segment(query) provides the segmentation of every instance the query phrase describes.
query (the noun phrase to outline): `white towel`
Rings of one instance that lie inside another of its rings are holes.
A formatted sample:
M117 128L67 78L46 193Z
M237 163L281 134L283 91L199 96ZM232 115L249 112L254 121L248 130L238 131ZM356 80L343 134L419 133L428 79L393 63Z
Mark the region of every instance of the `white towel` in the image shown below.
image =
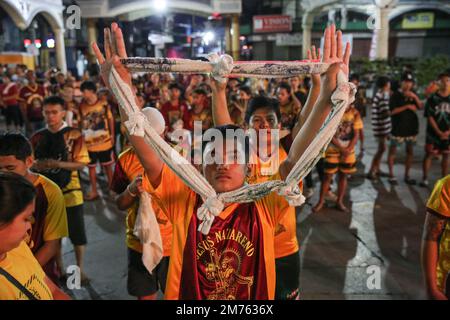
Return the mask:
M139 207L133 232L133 234L139 238L143 247L142 262L149 272L152 273L154 269L159 263L163 256L162 238L161 237L159 224L158 224L155 213L152 206L151 196L147 192L143 192L140 196L140 200Z

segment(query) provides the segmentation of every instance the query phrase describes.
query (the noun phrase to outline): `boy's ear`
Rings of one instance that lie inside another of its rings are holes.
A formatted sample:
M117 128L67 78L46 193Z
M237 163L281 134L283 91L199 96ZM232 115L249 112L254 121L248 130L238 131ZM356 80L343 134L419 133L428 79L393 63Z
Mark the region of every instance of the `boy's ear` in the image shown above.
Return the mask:
M29 156L25 159L25 163L28 169L32 167L34 163L34 158L33 156Z

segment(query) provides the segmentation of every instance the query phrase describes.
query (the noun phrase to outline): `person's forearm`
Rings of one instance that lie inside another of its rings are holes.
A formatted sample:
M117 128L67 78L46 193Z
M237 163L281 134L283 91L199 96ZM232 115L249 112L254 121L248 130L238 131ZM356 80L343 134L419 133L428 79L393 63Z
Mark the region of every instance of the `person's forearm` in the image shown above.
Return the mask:
M115 138L115 122L113 118L112 118L108 120L109 124L109 129L111 137L114 142Z
M292 135L293 139L297 135L300 130L300 129L304 124L311 113L312 110L319 96L320 92L320 79L316 80L312 80L312 85L309 91L309 93L306 101L300 113L300 115L297 122L294 127L292 131Z
M44 245L35 253L35 257L38 261L41 266L44 267L51 259L55 257L57 253L60 249L61 244L60 243L60 239L56 239L56 240L45 241Z
M330 96L321 96L314 107L310 117L306 121L300 133L295 137L287 158L280 166L280 174L283 181L300 158L319 132L323 124L331 110L331 101Z
M428 117L428 120L432 128L438 136L441 136L443 133L439 128L436 122L433 117Z
M126 210L132 206L135 203L136 197L134 197L129 193L128 188L126 190L116 197L116 204L120 211L121 210Z
M436 270L438 258L438 242L426 240L422 240L421 257L422 269L424 273L425 284L428 294L438 289L436 279Z
M212 90L212 109L213 121L215 126L220 126L229 124L233 124L228 109L225 89L220 89L216 90Z
M58 161L58 168L59 168L72 171L82 170L86 165L85 163L79 162L72 162Z
M53 281L46 276L44 279L44 280L46 284L50 290L52 294L54 300L72 300L71 298L58 287L57 287Z
M405 111L408 110L411 105L409 104L404 106L396 108L395 109L391 111L391 116L394 115L396 115Z

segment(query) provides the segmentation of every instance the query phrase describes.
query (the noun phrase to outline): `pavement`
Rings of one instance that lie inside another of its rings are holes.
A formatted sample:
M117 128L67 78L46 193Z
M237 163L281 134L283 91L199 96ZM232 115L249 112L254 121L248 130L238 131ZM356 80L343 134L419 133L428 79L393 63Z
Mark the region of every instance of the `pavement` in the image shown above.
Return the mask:
M297 230L300 243L301 261L300 287L301 299L426 299L420 265L420 245L425 213L425 206L433 185L440 175L440 166L438 162L433 162L430 177L430 187L409 186L403 183L403 172L404 150L399 149L395 171L399 182L398 186L391 186L384 177L378 182L373 182L364 178L376 149L369 118L364 120L365 128L365 154L358 166L358 172L350 179L346 203L351 212L347 213L338 211L330 206L317 213L312 213L311 208L317 202L319 185L315 174L316 192L302 208L297 208ZM126 289L127 273L127 252L125 242L125 213L118 210L112 200L108 198L104 179L100 179L104 196L100 200L85 203L85 219L88 241L85 260L85 272L91 280L87 286L68 291L76 299L136 299L128 294ZM425 119L420 115L420 133L416 147L411 177L420 182L425 138ZM63 258L66 266L74 264L74 252L69 240L63 239ZM383 159L382 170L387 172L386 153Z

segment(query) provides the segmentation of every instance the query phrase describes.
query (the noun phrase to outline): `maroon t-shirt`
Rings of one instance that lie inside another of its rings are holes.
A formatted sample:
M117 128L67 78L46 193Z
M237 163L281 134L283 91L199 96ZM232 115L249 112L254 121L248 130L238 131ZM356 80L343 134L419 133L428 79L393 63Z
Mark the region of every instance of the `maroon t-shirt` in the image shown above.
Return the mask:
M27 116L28 120L33 121L41 121L44 119L43 114L42 103L46 95L46 92L43 86L37 84L34 86L27 85L20 90L19 96L19 100L26 104ZM33 102L34 98L40 100L41 102L39 107L33 106Z
M198 231L199 220L195 214L192 217L184 250L179 296L180 299L219 300L268 300L268 292L265 265L263 235L262 228L257 209L254 203L240 204L226 219L216 218L207 236ZM195 213L202 201L198 197Z

